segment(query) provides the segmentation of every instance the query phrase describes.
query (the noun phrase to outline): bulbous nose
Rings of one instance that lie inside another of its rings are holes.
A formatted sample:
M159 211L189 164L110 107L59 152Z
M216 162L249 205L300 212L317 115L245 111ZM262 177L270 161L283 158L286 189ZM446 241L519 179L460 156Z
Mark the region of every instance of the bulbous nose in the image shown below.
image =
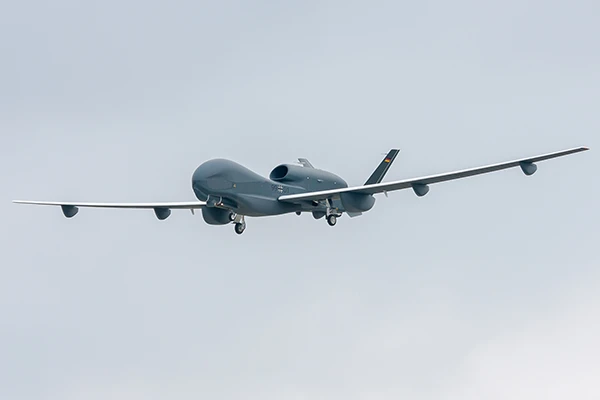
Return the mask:
M192 187L195 194L198 199L204 202L208 197L210 193L208 185L208 179L216 173L216 170L211 160L204 163L197 167L194 172L192 176Z
M201 201L205 201L208 199L209 193L206 183L206 181L198 180L193 180L192 183L192 188L196 197L197 198Z
M228 178L227 173L230 162L226 160L217 159L207 161L199 166L194 172L192 176L192 187L197 198L203 201L207 199L209 195L220 195L226 190L231 188L234 184Z
M210 177L214 175L218 172L215 164L215 160L210 160L203 163L196 168L192 176L192 181L201 181L206 180Z

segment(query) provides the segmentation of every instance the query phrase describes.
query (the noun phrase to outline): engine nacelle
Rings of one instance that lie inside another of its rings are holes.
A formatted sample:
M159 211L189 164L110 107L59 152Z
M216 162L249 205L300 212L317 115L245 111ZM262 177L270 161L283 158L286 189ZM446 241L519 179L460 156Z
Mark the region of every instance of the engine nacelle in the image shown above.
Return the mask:
M304 186L309 182L309 184L317 184L329 188L336 186L337 187L347 187L347 183L340 177L330 172L314 168L309 168L291 164L281 164L273 169L270 174L269 177L272 181L293 184L295 183Z
M306 180L308 175L315 172L307 168L295 165L289 164L281 164L273 169L270 174L270 179L277 182L289 182L302 181Z
M214 225L223 225L231 223L230 215L231 211L224 209L220 208L208 207L202 207L202 215L204 220L207 224Z
M374 206L375 198L371 194L351 193L340 193L341 202L346 212L362 212L370 210Z

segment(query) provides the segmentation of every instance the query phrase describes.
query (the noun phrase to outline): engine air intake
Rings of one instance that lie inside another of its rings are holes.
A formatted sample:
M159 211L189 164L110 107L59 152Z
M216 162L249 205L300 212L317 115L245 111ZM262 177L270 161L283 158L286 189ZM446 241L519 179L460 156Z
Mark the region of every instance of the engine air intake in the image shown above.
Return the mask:
M287 175L288 175L289 171L289 167L286 165L279 165L272 170L270 174L270 179L276 181L284 180Z

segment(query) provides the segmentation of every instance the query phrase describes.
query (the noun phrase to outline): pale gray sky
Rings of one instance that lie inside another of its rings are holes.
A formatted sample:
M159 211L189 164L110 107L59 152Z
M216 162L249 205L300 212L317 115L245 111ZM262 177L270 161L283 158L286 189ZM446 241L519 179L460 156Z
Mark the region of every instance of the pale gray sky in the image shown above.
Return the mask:
M0 253L0 399L398 399L597 399L600 395L600 286L598 162L600 118L600 5L597 1L309 2L165 2L130 0L91 2L58 0L5 2L0 6L0 110L3 223ZM57 209L11 205L12 198L95 201L173 201L194 199L189 182L195 166L212 157L229 157L264 175L279 163L303 157L356 183L363 182L391 146L403 149L386 179L397 179L499 161L582 145L593 147L589 152L543 163L532 178L514 170L434 186L424 199L407 190L379 198L374 209L359 219L342 218L334 229L307 215L249 220L247 232L239 238L230 226L213 228L188 212L175 210L167 221L158 221L151 211L85 210L69 221Z

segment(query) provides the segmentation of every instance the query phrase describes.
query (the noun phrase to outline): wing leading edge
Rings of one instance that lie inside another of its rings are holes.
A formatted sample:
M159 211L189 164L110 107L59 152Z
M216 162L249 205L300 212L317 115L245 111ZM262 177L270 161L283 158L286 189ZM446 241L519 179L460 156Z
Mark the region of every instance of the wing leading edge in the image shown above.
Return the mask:
M168 202L146 203L103 203L81 202L61 202L39 201L13 200L13 203L35 205L60 206L65 216L70 218L76 215L79 207L102 208L133 209L153 209L158 219L162 220L167 218L170 214L172 209L186 209L193 210L203 208L207 203L198 201L192 202Z
M334 197L338 194L352 192L350 193L373 194L380 193L410 188L412 188L418 196L424 196L429 190L428 185L492 172L520 166L523 172L527 175L532 175L537 170L537 166L533 163L589 150L587 147L579 147L537 156L525 158L473 168L416 178L376 184L344 188L297 194L285 195L278 197L280 201L290 202L320 200Z

